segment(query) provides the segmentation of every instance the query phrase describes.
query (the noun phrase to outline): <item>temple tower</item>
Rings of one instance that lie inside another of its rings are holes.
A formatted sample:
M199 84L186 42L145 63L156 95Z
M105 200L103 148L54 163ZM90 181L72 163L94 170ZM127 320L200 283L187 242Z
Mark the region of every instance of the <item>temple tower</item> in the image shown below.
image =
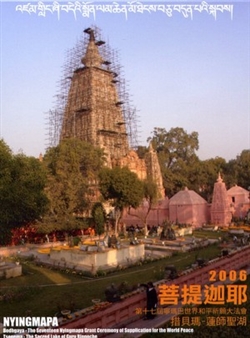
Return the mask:
M71 72L67 72L66 79L71 81L70 86L66 85L67 91L63 90L60 96L67 97L67 101L63 106L64 108L61 115L55 112L55 117L58 115L62 116L60 130L60 140L67 138L77 138L98 147L104 149L107 162L107 166L111 168L117 166L123 167L126 166L142 180L149 177L156 182L159 190L159 198L165 198L162 178L157 155L150 144L149 154L145 155L145 159L140 159L137 153L131 146L135 147L132 141L136 133L133 126L136 119L135 112L130 108L126 92L123 87L123 82L120 76L120 66L117 67L110 59L116 61L112 57L112 53L106 53L104 46L105 42L98 39L98 32L96 29L88 28L84 30L88 41L84 41L85 51L79 54L78 49L75 57L82 61L80 65L72 67Z
M150 141L149 147L149 151L146 153L145 158L145 162L147 170L147 176L151 178L156 184L158 188L159 196L160 200L165 198L165 190L163 184L163 180L162 176L159 162L158 158L157 153L153 148L152 144Z
M232 216L230 210L230 205L228 199L227 192L225 184L222 179L220 173L219 173L217 181L214 185L214 186L211 209L211 223L214 224L228 225L230 223Z
M71 85L69 90L68 99L65 110L63 120L60 139L75 137L104 149L107 156L108 166L112 166L113 161L119 159L127 154L129 149L128 138L125 122L122 110L122 103L119 99L116 86L115 86L117 74L108 69L109 62L103 59L99 51L99 47L104 41L96 41L93 29L89 28L83 31L89 35L89 42L85 54L81 60L83 66L75 70L71 79Z

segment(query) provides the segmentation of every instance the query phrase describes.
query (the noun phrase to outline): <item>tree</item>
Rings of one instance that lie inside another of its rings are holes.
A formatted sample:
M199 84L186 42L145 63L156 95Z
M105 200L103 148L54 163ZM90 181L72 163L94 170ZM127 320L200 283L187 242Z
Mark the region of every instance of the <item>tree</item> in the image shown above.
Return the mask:
M241 154L236 157L235 161L230 163L232 168L233 168L234 173L235 181L234 183L246 189L249 189L250 185L250 149L246 149L241 152Z
M152 209L153 205L157 202L158 197L158 189L156 183L154 182L150 179L147 179L143 181L143 191L144 201L147 203L143 203L143 208L142 206L141 211L139 207L137 210L133 211L129 208L128 214L135 217L139 218L143 223L144 227L144 232L146 236L148 232L147 223L147 221L149 214Z
M46 175L39 160L33 157L28 157L23 154L13 155L11 151L2 139L0 143L0 223L1 231L2 235L0 240L2 244L7 244L10 238L11 230L16 227L24 226L38 219L46 212L47 208L48 200L44 192L44 189L46 181Z
M148 153L148 147L146 146L138 146L136 151L139 158L144 159L146 154Z
M15 222L19 225L19 224L28 223L40 218L47 210L48 200L45 194L44 190L46 182L46 175L41 164L38 159L20 154L13 157L12 184L13 189L11 195L13 210L18 211L13 213L13 217L15 218Z
M8 205L9 204L8 191L8 186L10 188L11 178L12 155L11 151L7 145L3 140L0 140L0 244L5 245L9 243L11 239L11 221L10 217L11 215L11 211Z
M92 216L95 224L95 230L98 236L102 235L104 232L104 228L106 220L106 213L102 204L103 203L98 202L93 205L91 213Z
M220 157L215 157L217 158L212 158L204 161L200 161L200 166L196 176L197 178L196 182L198 183L197 186L202 197L206 199L209 203L212 201L213 190L215 182L217 181L218 175L220 172L223 176L223 180L225 178L226 166L226 161L225 159Z
M163 128L154 128L153 137L148 138L148 141L151 141L153 145L157 152L161 154L165 154L164 163L165 167L170 168L175 166L176 161L180 158L185 162L188 162L199 148L198 134L197 132L193 132L189 135L183 128L177 127L175 128L171 128L168 132Z
M221 158L209 159L210 164L213 163L216 168L214 170L218 177L219 170L222 175L223 173L223 179L227 187L229 188L237 184L245 189L249 190L250 184L250 149L245 149L234 159L232 159L227 162Z
M199 148L198 133L193 131L190 135L182 128L179 127L175 128L171 128L169 132L164 128L154 128L153 136L148 139L152 144L158 155L160 165L164 183L165 190L170 197L186 186L189 186L189 175L198 162L198 158L195 152Z
M1 242L3 243L5 237L10 235L10 229L3 229L9 226L10 220L12 213L9 207L10 200L9 193L9 188L11 184L12 178L11 180L12 156L12 152L4 141L0 139L0 224L1 228L0 230L2 235Z
M76 228L81 225L77 223L75 215L81 214L89 208L91 196L96 193L96 181L98 173L104 162L103 150L94 147L90 144L77 139L64 139L57 147L51 148L47 151L44 157L43 164L46 169L48 179L46 188L46 192L50 202L48 215L42 223L52 224L47 229L55 228L64 230L68 230ZM44 227L41 223L38 227Z
M100 182L99 181L100 191L103 196L105 200L109 200L115 209L115 232L117 235L118 225L120 220L123 214L124 208L128 207L132 207L134 208L138 207L143 198L143 183L139 179L136 174L132 172L126 167L120 168L121 167L116 167L112 169L107 168L103 168L100 172L99 176Z

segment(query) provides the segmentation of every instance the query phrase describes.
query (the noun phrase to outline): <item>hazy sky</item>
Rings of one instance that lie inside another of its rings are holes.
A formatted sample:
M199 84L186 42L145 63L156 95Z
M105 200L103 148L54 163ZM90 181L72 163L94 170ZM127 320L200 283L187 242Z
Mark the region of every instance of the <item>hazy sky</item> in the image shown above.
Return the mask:
M205 11L193 11L193 17L185 18L182 13L175 11L171 17L160 11L148 13L128 13L127 19L124 13L103 13L97 10L95 16L84 17L79 11L75 18L72 12L60 12L59 19L56 12L46 12L46 16L16 10L17 5L24 5L30 3L37 5L39 1L15 2L1 2L1 106L0 135L15 153L21 150L27 155L37 156L45 151L46 140L45 113L54 107L54 97L57 92L57 82L60 80L67 50L75 46L84 29L94 24L102 30L103 39L109 42L110 46L119 51L120 60L129 88L132 104L137 108L140 119L140 140L143 145L155 127L161 127L167 130L173 127L181 127L189 133L196 130L199 134L200 148L197 155L204 160L212 157L221 156L228 160L234 158L244 149L250 149L250 1L240 2L223 1L207 1L208 4L233 4L232 19L230 11L217 12L217 18ZM201 4L201 1L145 1L141 4ZM88 4L104 4L104 2L89 1ZM43 4L52 5L53 1L43 1ZM121 4L128 4L128 2L115 1ZM69 2L57 1L61 5ZM113 1L104 1L111 5Z

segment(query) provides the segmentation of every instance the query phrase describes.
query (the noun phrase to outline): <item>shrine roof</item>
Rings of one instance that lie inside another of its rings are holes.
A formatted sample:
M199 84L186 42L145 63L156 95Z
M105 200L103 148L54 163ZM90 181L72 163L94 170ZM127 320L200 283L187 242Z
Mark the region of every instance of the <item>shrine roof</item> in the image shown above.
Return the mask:
M194 191L192 190L188 190L186 187L184 190L180 191L177 193L171 198L170 197L169 205L188 205L207 204L207 201Z
M248 190L245 189L239 186L235 185L235 186L231 188L227 191L228 195L246 195L244 194L248 195L249 194Z

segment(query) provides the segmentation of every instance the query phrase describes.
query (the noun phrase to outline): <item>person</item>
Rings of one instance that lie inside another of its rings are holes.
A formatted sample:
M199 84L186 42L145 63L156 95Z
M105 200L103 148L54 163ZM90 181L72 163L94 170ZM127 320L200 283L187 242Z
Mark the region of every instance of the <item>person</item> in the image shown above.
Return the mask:
M158 298L156 290L152 282L148 282L147 284L141 284L139 285L146 288L147 303L146 304L146 315L144 319L146 320L155 318L156 314L156 310L158 301Z
M105 291L106 299L108 302L112 303L117 302L121 300L120 296L118 292L118 290L114 283L113 283L108 287L107 287Z

